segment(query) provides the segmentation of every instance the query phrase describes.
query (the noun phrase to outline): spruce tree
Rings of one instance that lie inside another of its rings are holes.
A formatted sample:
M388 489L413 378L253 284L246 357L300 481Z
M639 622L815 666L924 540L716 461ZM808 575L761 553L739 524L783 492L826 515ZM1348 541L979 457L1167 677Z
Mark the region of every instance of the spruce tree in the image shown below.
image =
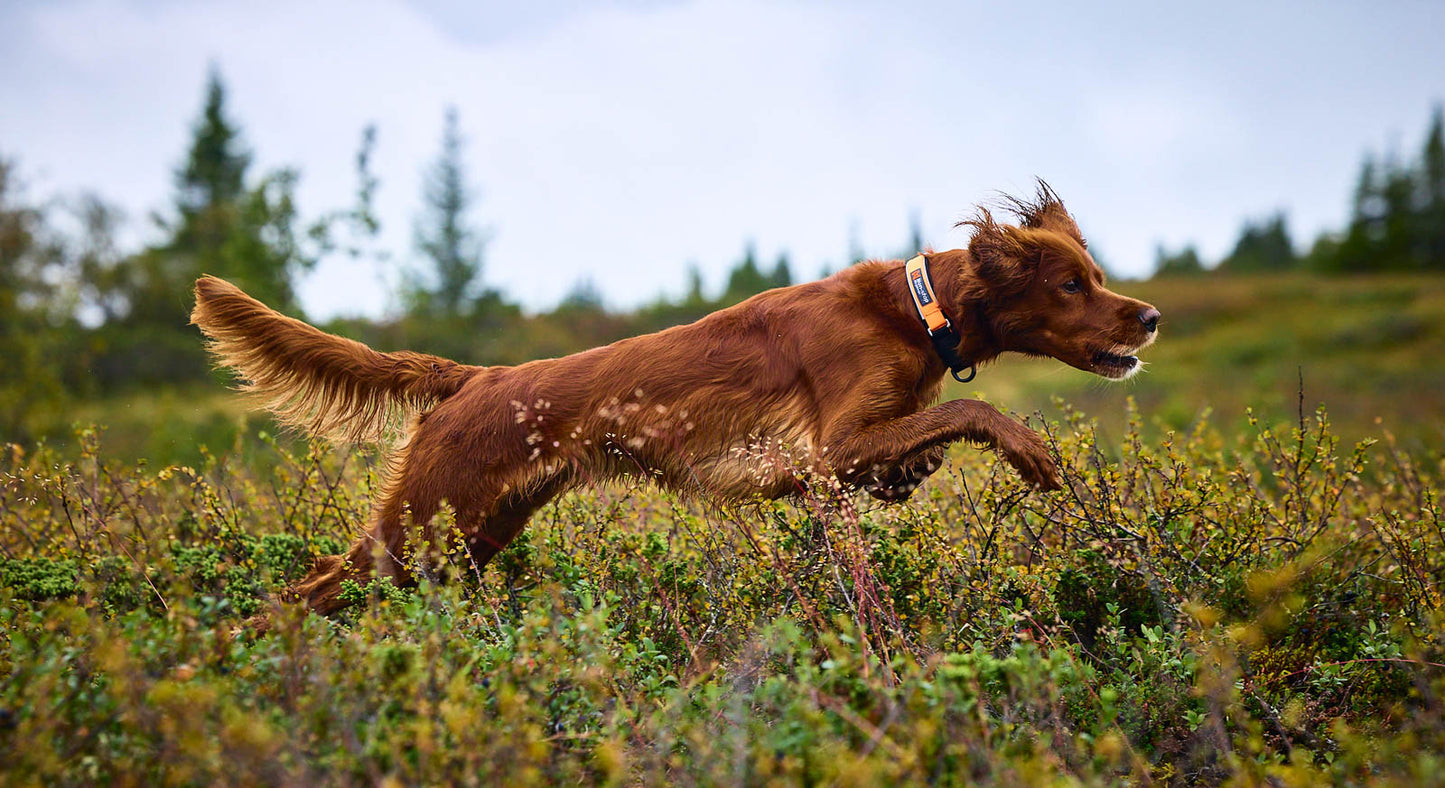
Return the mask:
M1381 190L1374 157L1367 154L1361 167L1352 199L1351 220L1343 238L1331 254L1318 259L1318 264L1327 270L1346 271L1365 271L1376 265L1376 248L1383 229L1383 216Z
M1238 273L1277 272L1293 269L1298 262L1283 214L1278 213L1259 223L1247 222L1231 254L1220 263L1219 270Z
M177 207L184 223L188 224L202 213L236 203L243 195L245 178L252 156L243 146L239 130L227 116L225 86L218 71L213 67L209 72L202 112L193 129L193 139L184 164L176 173Z
M1381 237L1375 251L1377 261L1376 268L1395 270L1413 270L1421 267L1421 257L1416 240L1418 176L1409 166L1400 164L1393 156L1388 159L1381 194L1383 209Z
M696 263L689 263L687 274L687 290L682 304L689 306L696 306L708 303L704 291L702 275Z
M753 243L749 242L745 249L744 257L730 272L723 299L727 303L735 303L746 299L771 287L768 277L763 274L757 262L756 251Z
M1192 245L1185 246L1180 252L1170 254L1162 245L1156 246L1155 277L1179 276L1192 276L1204 274L1205 270L1196 248Z
M127 305L125 323L182 328L189 309L193 282L200 274L211 274L231 280L261 300L284 311L298 312L294 286L295 276L314 265L315 259L304 252L296 225L298 219L294 199L297 174L288 168L269 173L254 187L247 183L252 156L243 143L240 128L231 118L226 105L227 92L219 71L213 67L208 76L202 108L192 128L192 138L182 163L175 172L174 218L157 220L170 236L169 240L142 252L124 274L120 291Z
M1418 235L1425 266L1433 270L1445 270L1445 119L1441 107L1437 105L1434 110L1431 123L1422 154L1420 178L1420 208L1418 212Z
M768 278L768 288L789 287L792 283L792 276L790 268L789 259L787 253L781 253L770 276Z
M475 288L481 281L485 240L478 231L468 225L467 215L473 199L467 184L462 156L463 141L455 107L449 107L446 112L441 151L427 175L423 190L424 214L415 227L415 244L419 252L428 259L431 269L429 283L412 282L410 298L413 310L442 317L462 316L472 308Z

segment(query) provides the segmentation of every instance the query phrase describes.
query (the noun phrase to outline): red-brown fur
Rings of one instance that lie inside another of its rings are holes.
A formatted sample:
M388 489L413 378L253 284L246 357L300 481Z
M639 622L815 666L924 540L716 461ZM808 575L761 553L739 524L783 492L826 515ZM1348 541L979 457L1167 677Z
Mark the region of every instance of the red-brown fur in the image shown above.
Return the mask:
M797 468L824 473L886 501L901 500L941 462L946 445L962 439L994 448L1030 482L1046 490L1058 487L1055 464L1039 435L982 401L961 399L937 404L946 367L936 354L909 298L901 262L867 262L812 283L769 291L692 323L568 356L509 367L475 367L417 353L381 353L274 312L225 281L206 276L197 282L193 322L205 332L219 363L233 368L283 421L320 435L347 440L376 439L392 416L415 412L405 440L391 455L387 482L374 503L370 526L345 555L323 559L294 592L321 613L337 609L341 581L377 573L408 581L401 563L408 521L426 526L446 503L476 563L482 565L516 536L536 509L567 488L638 472L671 489L724 499L777 498L800 491ZM968 248L928 255L938 300L961 334L960 356L981 364L1009 351L1052 357L1115 378L1123 372L1098 362L1100 351L1132 350L1153 340L1157 310L1109 291L1074 222L1052 191L1042 184L1035 200L1011 202L1020 224L1001 225L985 210L967 223L974 231Z

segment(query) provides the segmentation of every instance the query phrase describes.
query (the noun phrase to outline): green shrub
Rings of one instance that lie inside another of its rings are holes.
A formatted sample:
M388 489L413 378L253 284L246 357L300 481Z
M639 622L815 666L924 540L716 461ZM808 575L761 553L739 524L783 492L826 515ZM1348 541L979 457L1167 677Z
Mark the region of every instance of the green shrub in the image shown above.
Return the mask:
M569 494L539 513L522 536L481 571L457 559L427 568L421 585L401 589L386 579L345 584L349 611L327 620L272 601L320 555L339 553L364 520L377 465L370 458L268 443L268 455L203 453L200 465L153 468L104 461L95 430L78 435L79 458L12 449L0 491L0 768L7 783L233 783L968 784L1421 784L1437 778L1445 745L1444 540L1438 505L1441 458L1405 452L1390 441L1341 450L1323 413L1290 427L1254 422L1246 434L1226 438L1202 422L1149 441L1135 412L1120 443L1101 443L1093 422L1066 407L1046 429L1067 485L1061 494L1033 493L990 455L963 449L904 506L885 507L814 484L801 500L720 508L629 484ZM266 635L245 621L259 612L270 616Z
M22 599L36 601L62 598L72 596L78 592L77 569L74 561L35 557L37 558L0 559L0 585L13 590L16 596Z

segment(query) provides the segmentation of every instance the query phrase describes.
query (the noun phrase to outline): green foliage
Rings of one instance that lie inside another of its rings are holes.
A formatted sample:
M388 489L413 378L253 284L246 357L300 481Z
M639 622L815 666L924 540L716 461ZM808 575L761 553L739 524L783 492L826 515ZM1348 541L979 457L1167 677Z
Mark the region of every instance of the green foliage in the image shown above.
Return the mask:
M64 407L65 381L54 360L65 335L74 328L73 318L63 312L64 299L55 283L63 263L64 254L49 228L46 208L28 203L14 163L0 155L0 359L0 434L13 439L32 439L35 419L58 407Z
M1363 163L1353 199L1351 222L1345 232L1334 242L1320 246L1312 257L1312 264L1323 270L1349 272L1393 270L1414 271L1445 271L1445 132L1442 128L1442 109L1436 107L1418 161L1402 163L1392 155L1379 162L1371 155Z
M330 621L266 601L305 571L314 556L338 551L360 522L376 479L374 458L271 447L268 463L233 455L156 470L103 461L94 431L81 434L78 460L11 449L0 487L0 753L7 775L45 783L478 783L1139 784L1422 784L1438 774L1445 688L1439 455L1408 455L1389 442L1343 449L1322 414L1289 426L1257 422L1244 437L1229 440L1206 425L1147 441L1136 413L1120 444L1101 444L1095 424L1068 407L1046 429L1067 483L1062 494L1032 493L989 455L963 449L904 506L878 507L815 482L801 501L720 508L683 501L641 483L568 494L539 514L520 538L480 572L461 556L421 573L451 580L400 589L385 579L347 585L355 608ZM269 611L270 632L254 634L243 617Z
M363 586L355 580L346 580L341 583L340 600L348 606L360 605L372 600L391 603L404 603L414 598L407 591L396 586L390 578L372 579Z
M302 229L294 200L296 172L282 168L248 184L249 154L241 147L239 130L226 114L224 86L213 71L185 161L177 171L174 216L160 220L166 239L136 254L122 254L115 238L122 219L117 209L92 196L35 203L25 198L13 163L0 158L0 350L7 362L0 369L0 427L5 438L30 442L46 431L38 426L65 417L76 401L131 391L146 385L191 383L209 378L208 364L195 331L187 326L193 282L203 272L232 279L262 300L295 313L295 279L313 265L319 251L335 247L328 234L329 224L345 221L355 224L365 217L348 213L327 217L322 224Z
M20 598L30 600L43 600L67 597L77 594L76 567L73 561L41 558L0 559L0 586L11 589Z
M227 114L225 88L218 71L210 71L204 103L184 163L176 173L175 218L163 223L169 238L136 256L117 296L126 306L122 324L163 326L173 330L184 325L190 302L190 289L198 275L208 273L231 280L267 303L294 313L298 308L294 285L296 277L313 266L316 258L303 249L298 237L294 192L298 177L293 170L281 169L266 175L253 185L247 182L251 156L242 146L240 130Z

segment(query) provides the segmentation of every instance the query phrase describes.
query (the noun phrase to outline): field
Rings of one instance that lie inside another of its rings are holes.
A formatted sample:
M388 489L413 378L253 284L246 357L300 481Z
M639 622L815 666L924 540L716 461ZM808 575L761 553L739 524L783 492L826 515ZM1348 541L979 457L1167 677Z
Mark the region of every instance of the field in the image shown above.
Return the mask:
M363 521L379 458L274 440L217 396L146 395L79 414L115 425L115 439L85 426L40 448L9 448L0 484L0 777L12 784L841 784L1323 784L1421 785L1445 783L1445 529L1440 516L1445 279L1272 279L1173 280L1120 287L1161 306L1167 318L1148 373L1122 388L1032 360L991 366L966 388L1033 417L1062 461L1068 490L1046 495L1026 490L1009 468L966 446L904 506L882 507L814 480L799 501L723 508L658 492L642 481L569 495L541 512L517 542L483 570L460 559L418 565L421 587L352 586L356 607L331 620L270 607L269 597L305 572L313 556L335 552ZM271 631L258 635L245 620L270 611ZM186 442L184 423L210 438Z
M1008 361L980 373L977 383L988 397L1020 412L1047 411L1055 395L1098 417L1110 435L1118 436L1123 425L1123 392L1134 396L1148 421L1183 430L1206 412L1228 433L1248 432L1247 409L1270 421L1297 421L1302 398L1306 414L1323 403L1344 439L1351 442L1391 431L1411 449L1441 448L1445 442L1445 294L1445 277L1399 275L1343 277L1287 276L1180 278L1118 284L1118 290L1159 306L1165 315L1159 342L1140 356L1150 363L1145 371L1120 387L1045 360Z

